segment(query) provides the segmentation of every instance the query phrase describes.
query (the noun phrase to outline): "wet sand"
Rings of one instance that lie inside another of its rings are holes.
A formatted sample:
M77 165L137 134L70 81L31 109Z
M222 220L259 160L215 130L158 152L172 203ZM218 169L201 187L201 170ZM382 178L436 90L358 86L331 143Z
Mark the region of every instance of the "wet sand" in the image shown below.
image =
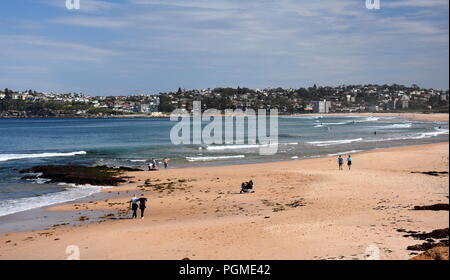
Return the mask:
M48 230L0 234L0 259L66 259L66 246L75 245L80 248L81 259L322 259L365 259L368 246L375 245L380 251L380 259L408 259L413 256L405 247L421 242L404 236L399 230L429 231L449 227L449 211L412 211L413 206L448 203L448 173L436 176L410 172L448 171L448 143L385 149L354 154L353 170L337 171L336 157L271 163L162 170L157 172L129 172L135 182L104 191L110 195L97 201L85 201L48 208L54 213L72 213L78 220L77 210L107 213L99 222L86 223L75 226L58 226ZM133 193L144 194L149 200L145 219L129 220L130 214L127 210L127 201ZM252 179L255 183L255 193L239 194L240 182Z

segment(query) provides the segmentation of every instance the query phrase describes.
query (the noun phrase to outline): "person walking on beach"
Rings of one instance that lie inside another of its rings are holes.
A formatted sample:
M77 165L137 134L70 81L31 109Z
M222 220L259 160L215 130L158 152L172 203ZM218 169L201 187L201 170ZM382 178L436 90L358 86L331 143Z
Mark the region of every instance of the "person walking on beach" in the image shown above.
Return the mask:
M139 206L141 213L141 219L144 219L144 213L146 206L147 198L145 198L144 194L141 194L141 197L137 200L139 200Z
M349 169L350 170L351 170L352 162L352 158L350 154L347 159L347 165Z
M137 210L139 206L138 205L139 198L135 197L137 196L135 195L134 194L130 201L130 207L133 212L132 217L132 219L137 218Z
M344 161L341 155L339 155L338 160L339 170L343 170L343 163Z
M168 158L164 158L163 161L164 167L165 169L169 167L168 166L170 159Z

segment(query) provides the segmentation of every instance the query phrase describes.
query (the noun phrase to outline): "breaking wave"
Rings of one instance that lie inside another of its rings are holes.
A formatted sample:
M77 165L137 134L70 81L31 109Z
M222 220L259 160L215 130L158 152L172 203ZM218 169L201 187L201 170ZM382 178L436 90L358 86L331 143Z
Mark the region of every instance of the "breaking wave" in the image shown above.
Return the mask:
M26 154L0 154L0 162L5 161L21 159L36 158L60 157L64 157L80 155L85 155L88 153L84 151L77 151L79 152L59 153L46 153Z
M186 157L186 160L190 162L203 162L208 161L223 160L236 159L245 158L245 155L237 155L233 156L208 156L190 157Z

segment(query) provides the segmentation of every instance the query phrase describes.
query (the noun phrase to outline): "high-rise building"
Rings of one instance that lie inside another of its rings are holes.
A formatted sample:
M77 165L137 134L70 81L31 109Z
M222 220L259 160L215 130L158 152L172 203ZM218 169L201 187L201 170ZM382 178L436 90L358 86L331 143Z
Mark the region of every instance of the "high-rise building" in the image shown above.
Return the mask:
M158 97L154 97L150 100L149 105L149 112L150 114L154 112L159 112L160 98Z
M324 100L322 101L314 101L312 102L313 108L313 112L316 113L329 113L330 108L331 106L331 102L329 101Z

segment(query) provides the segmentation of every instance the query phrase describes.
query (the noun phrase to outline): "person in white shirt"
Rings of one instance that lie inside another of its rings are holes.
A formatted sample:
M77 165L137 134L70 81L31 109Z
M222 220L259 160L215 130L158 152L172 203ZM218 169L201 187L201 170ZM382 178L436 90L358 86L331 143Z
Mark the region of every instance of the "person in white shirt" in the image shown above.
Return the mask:
M140 198L137 198L135 194L134 194L130 201L129 200L130 204L130 207L133 212L132 216L132 220L134 218L137 218L137 211L139 207L138 205L139 199Z

